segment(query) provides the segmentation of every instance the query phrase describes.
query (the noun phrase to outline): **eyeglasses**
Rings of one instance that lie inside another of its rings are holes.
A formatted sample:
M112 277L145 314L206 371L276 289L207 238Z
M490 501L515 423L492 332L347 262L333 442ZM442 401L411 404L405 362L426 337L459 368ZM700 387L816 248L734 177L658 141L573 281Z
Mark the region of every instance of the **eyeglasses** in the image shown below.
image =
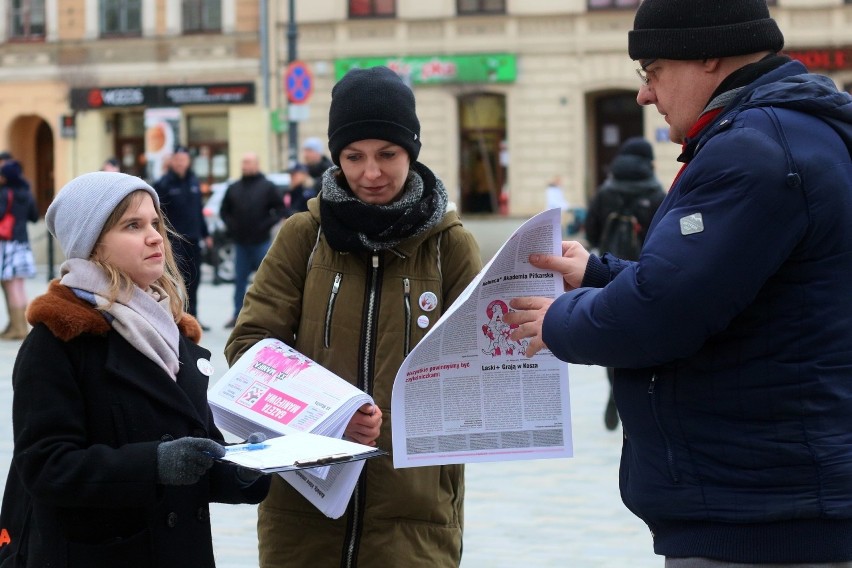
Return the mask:
M643 85L649 85L650 79L647 73L647 68L656 62L657 58L656 58L638 62L641 66L635 70Z

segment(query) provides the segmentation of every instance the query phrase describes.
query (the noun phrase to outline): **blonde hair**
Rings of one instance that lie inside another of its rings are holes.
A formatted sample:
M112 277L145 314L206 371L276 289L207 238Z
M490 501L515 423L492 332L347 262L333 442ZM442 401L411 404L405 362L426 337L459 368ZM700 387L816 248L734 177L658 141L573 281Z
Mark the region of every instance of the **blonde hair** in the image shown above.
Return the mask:
M115 208L107 219L94 247L90 259L93 263L102 268L108 277L110 282L106 297L109 303L104 309L108 309L120 296L131 293L135 284L129 276L111 264L96 256L105 234L119 223L121 219L130 207L139 203L142 198L150 194L145 190L136 190L127 195ZM155 284L162 288L169 297L170 309L176 323L184 316L187 295L184 282L176 263L169 236L176 234L163 215L158 205L154 203L155 209L160 221L157 230L163 238L164 272L162 276L156 280Z

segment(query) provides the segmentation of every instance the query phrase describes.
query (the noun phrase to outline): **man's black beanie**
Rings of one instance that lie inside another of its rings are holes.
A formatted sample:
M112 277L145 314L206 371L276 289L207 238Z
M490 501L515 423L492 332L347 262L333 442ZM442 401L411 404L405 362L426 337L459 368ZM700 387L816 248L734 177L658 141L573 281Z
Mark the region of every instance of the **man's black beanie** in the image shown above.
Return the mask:
M329 116L328 135L331 158L336 165L340 165L339 154L349 144L358 140L377 139L394 143L404 148L413 162L417 160L421 146L420 135L420 124L415 112L415 99L411 90L396 73L386 67L381 66L365 69L351 69L333 87Z
M632 60L662 59L695 60L750 54L765 51L779 52L783 48L784 38L775 21L771 19L765 0L643 0L636 13L633 30L628 33L628 52Z

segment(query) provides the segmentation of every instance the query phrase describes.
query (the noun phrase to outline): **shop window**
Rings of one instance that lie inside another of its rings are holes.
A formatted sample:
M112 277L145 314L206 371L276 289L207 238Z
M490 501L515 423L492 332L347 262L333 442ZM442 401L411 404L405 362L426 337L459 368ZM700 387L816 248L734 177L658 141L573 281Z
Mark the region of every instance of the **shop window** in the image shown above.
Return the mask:
M396 0L349 0L349 18L365 18L388 17L396 17Z
M142 0L100 0L100 31L102 36L141 36L142 8Z
M9 39L14 40L43 40L45 36L45 0L12 0L10 3L10 12Z
M589 11L606 10L622 10L626 9L635 10L639 5L641 0L588 0L587 6Z
M222 0L183 0L183 29L184 33L198 33L221 32L222 24L222 12L221 8Z
M500 14L506 14L506 4L505 0L457 0L457 11L458 15Z
M128 112L116 114L113 119L114 145L114 156L118 161L122 172L144 178L146 177L145 135L144 118L143 112Z
M187 117L188 137L188 145L192 159L192 167L202 186L202 191L207 192L213 183L229 180L228 159L229 152L228 137L228 123L227 116L223 114L216 115L195 115Z

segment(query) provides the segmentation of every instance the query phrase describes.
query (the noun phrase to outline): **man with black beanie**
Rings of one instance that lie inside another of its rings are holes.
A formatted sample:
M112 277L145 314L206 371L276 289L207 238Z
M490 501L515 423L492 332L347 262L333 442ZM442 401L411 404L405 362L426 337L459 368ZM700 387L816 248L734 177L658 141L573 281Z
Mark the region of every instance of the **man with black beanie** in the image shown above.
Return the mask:
M533 258L531 264L563 272L568 292L554 301L537 298L515 299L505 321L519 326L512 338L531 337L528 356L545 346L564 361L615 367L614 396L624 429L620 487L624 504L650 526L656 553L666 557L666 568L852 566L852 294L852 98L827 77L809 73L802 64L779 54L785 41L763 0L643 0L628 38L629 56L639 64L639 105L654 105L670 127L670 140L682 145L681 168L649 229L639 260L591 255L577 243L564 243L562 257Z

